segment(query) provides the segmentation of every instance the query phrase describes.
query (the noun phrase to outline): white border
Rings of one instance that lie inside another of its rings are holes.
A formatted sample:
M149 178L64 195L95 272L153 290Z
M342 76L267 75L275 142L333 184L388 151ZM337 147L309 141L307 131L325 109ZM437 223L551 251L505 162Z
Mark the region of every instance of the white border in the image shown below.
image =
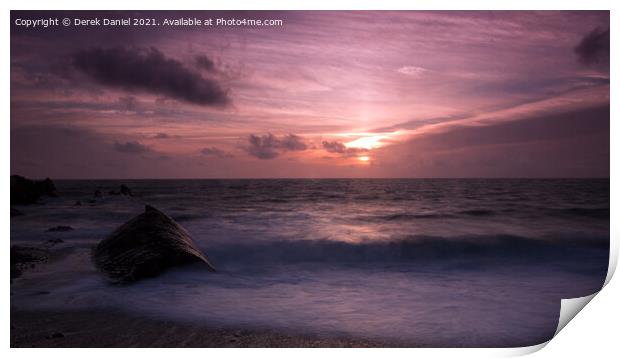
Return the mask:
M212 349L208 351L197 349L150 350L137 352L124 349L112 351L93 349L85 350L19 349L9 350L9 322L4 322L2 335L3 345L8 353L21 356L41 355L54 357L81 356L85 354L97 357L106 357L110 354L130 355L145 354L161 357L179 354L198 356L232 356L246 354L262 356L305 356L314 358L318 355L336 356L342 353L365 357L372 354L400 356L443 356L452 355L478 357L483 356L509 356L527 354L549 345L537 354L544 357L582 357L586 355L610 356L617 352L618 305L620 301L620 285L616 282L609 283L617 262L618 252L618 227L620 216L616 210L620 198L616 186L618 182L619 166L612 161L610 166L611 176L611 235L612 247L610 261L610 271L604 293L593 298L591 303L548 344L517 349L374 349L370 350L360 349L337 350L333 349L311 349L301 350L281 349L275 350L253 349ZM104 2L67 0L39 1L11 1L3 16L2 37L3 44L2 65L6 75L2 92L4 102L1 141L4 149L0 157L4 174L0 176L0 188L1 201L9 203L10 149L10 45L10 9L21 10L57 10L66 9L99 10L253 10L257 9L270 10L353 10L374 9L379 10L400 9L435 10L611 10L611 28L612 38L619 33L615 13L619 8L619 2L594 0L582 1L571 0L559 1L536 0L508 1L471 0L467 1L450 0L436 1L428 0L408 1L386 0L315 0L306 3L281 0L266 0L258 1L230 0L215 2L182 0L168 1L151 1L140 4L119 0L108 0ZM9 207L6 203L3 212L4 250L0 250L1 259L7 271L9 259L10 221ZM617 158L619 146L613 139L618 137L618 124L611 120L611 158ZM4 317L9 317L10 298L6 291L1 303ZM618 119L617 102L612 90L611 118ZM618 48L612 40L612 59L618 59ZM611 88L617 88L618 81L615 75L611 77ZM5 270L5 287L9 287L9 274Z

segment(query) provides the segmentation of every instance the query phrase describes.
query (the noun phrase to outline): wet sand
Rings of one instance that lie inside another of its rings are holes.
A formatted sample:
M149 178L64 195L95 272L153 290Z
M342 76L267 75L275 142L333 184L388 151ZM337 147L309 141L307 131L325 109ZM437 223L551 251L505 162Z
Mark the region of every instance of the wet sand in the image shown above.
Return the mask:
M124 313L109 311L86 311L70 312L48 311L26 311L11 307L11 331L10 344L11 348L28 347L164 347L273 347L386 347L385 343L345 338L326 338L283 334L277 332L210 328L205 325L167 321L134 316Z

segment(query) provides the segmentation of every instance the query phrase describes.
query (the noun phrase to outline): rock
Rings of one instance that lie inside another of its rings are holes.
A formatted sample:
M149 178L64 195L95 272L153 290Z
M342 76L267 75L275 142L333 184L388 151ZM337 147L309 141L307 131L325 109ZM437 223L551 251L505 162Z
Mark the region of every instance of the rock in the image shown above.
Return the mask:
M73 231L74 229L70 226L55 226L57 227L53 227L46 230L46 232L62 232Z
M15 245L10 247L10 258L11 264L10 275L11 279L20 277L24 271L35 266L35 264L47 261L49 258L49 251L45 249Z
M61 239L51 239L46 242L47 245L52 246L62 243L64 243L65 242Z
M94 197L97 198L102 198L103 196L103 194L101 190L96 190L94 193Z
M133 196L132 192L130 188L124 184L123 183L120 187L120 193L123 195L129 196Z
M206 257L196 245L187 231L167 215L148 205L145 208L145 212L133 218L118 228L108 237L99 243L95 248L92 256L95 266L102 272L114 281L121 283L131 282L144 278L156 276L168 268L192 262L204 262L210 271L216 271Z
M130 188L124 184L122 184L119 191L110 190L108 193L110 195L119 196L117 195L133 196L133 194Z
M12 217L16 216L20 216L24 215L24 213L14 208L10 208L10 216Z
M76 201L74 205L77 206L81 206L82 205L81 201L77 200L79 201Z
M51 179L47 178L42 181L34 181L18 175L11 175L11 186L10 190L11 194L11 204L26 205L35 203L43 196L57 197L55 186Z
M45 338L48 339L63 338L64 336L64 334L59 332L56 332L51 335L46 336Z

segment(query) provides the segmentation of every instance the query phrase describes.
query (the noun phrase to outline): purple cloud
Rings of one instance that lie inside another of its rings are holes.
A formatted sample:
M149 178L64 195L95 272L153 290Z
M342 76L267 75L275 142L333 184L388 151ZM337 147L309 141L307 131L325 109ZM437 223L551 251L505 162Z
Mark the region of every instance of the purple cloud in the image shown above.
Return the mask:
M220 158L231 158L235 157L233 155L218 148L214 147L209 147L201 149L200 153L203 155L208 156L212 156Z
M323 141L322 143L323 147L327 152L332 153L337 153L341 154L346 157L352 157L357 156L368 151L367 149L361 148L349 148L345 146L342 142L334 141L328 142L330 141Z
M73 63L74 67L102 85L133 91L139 90L165 96L190 103L206 106L226 106L230 101L228 94L215 80L204 78L198 73L192 71L176 60L165 57L163 53L153 47L146 49L121 47L107 48L96 48L80 51L74 54Z
M136 141L128 141L123 143L119 142L115 142L114 147L118 152L132 154L137 154L141 153L150 152L151 148Z
M610 34L609 27L606 31L603 28L597 27L585 36L580 42L575 49L575 52L578 56L579 61L586 66L597 65L609 65L610 47Z
M291 134L279 138L270 133L262 136L251 134L248 138L249 146L245 148L246 152L251 155L260 159L272 159L277 157L282 153L288 151L303 151L307 149L307 145L303 141L301 137Z

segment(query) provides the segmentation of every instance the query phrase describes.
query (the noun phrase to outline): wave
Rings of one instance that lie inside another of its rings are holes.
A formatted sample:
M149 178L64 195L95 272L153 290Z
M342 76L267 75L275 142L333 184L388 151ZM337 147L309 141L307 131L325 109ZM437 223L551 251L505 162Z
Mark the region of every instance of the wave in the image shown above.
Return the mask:
M561 215L581 217L599 219L610 219L610 208L591 208L577 207L573 207L569 208L556 209L555 211Z
M309 240L262 242L247 244L227 244L214 246L206 250L213 260L227 263L234 262L265 262L280 263L307 262L352 263L412 261L420 262L448 260L452 259L481 260L568 260L572 262L590 259L593 255L599 258L609 253L609 237L603 237L548 239L537 239L506 235L488 235L450 238L423 236L410 237L395 241L369 242L352 243L328 240Z
M495 212L491 210L483 209L470 209L472 210L468 210L460 211L459 214L461 214L471 216L491 216L495 215Z

